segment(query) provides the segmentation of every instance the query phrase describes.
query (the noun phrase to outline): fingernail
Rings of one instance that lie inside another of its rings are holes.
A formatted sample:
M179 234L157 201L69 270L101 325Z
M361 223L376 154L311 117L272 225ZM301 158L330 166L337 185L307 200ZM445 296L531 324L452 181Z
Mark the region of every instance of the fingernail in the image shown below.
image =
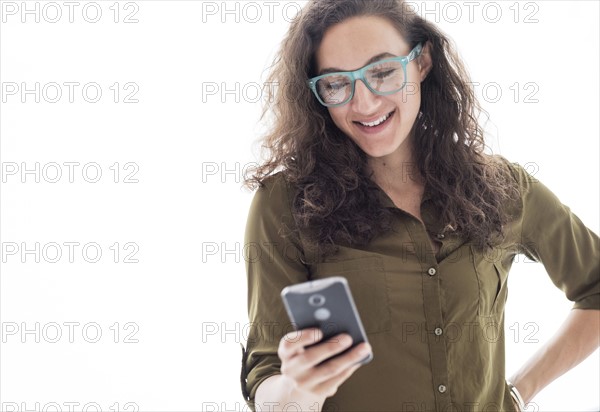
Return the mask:
M360 349L359 352L361 355L365 355L371 352L371 348L369 344L365 343Z
M317 342L323 338L323 334L321 330L317 328L318 329L314 329L314 337Z
M339 342L340 344L344 346L348 346L352 344L352 338L348 335L344 335L340 337Z

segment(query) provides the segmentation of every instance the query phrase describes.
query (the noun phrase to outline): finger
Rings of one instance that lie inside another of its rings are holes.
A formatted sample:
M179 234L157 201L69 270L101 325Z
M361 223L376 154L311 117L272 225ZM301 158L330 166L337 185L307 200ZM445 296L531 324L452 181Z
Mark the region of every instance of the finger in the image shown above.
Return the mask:
M298 354L304 352L304 347L317 342L323 338L323 333L317 328L308 328L297 331L291 332L283 336L278 347L278 355L282 361L289 359Z
M370 346L366 343L362 343L347 353L336 358L328 360L316 366L306 368L306 363L303 362L306 354L299 355L290 360L286 366L289 372L293 373L294 379L298 385L309 388L312 388L336 376L348 368L359 367L363 365L360 363L371 351Z
M292 377L296 378L301 382L305 382L311 378L315 371L313 368L323 361L347 349L352 344L352 340L350 336L346 334L340 334L329 340L320 343L309 348L304 348L303 352L294 355L282 361L282 373Z
M315 368L316 370L313 376L313 380L316 382L321 383L325 382L340 374L347 369L362 366L359 362L363 360L372 350L369 344L364 342L358 345L347 353L334 359L325 362Z
M337 354L342 352L351 346L353 341L350 335L343 333L306 350L303 356L303 361L313 366L317 365L323 361Z
M312 392L318 394L322 396L329 397L334 396L338 389L356 370L360 368L361 364L355 364L339 372L337 375L333 376L326 380L319 383L312 387Z

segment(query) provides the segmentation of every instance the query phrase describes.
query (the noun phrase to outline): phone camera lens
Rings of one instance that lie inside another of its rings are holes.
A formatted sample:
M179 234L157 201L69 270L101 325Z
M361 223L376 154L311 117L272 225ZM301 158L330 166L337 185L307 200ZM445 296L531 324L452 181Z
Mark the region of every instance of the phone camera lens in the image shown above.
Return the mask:
M322 306L325 302L325 298L324 296L319 294L314 294L316 295L311 295L308 300L310 305L315 306Z

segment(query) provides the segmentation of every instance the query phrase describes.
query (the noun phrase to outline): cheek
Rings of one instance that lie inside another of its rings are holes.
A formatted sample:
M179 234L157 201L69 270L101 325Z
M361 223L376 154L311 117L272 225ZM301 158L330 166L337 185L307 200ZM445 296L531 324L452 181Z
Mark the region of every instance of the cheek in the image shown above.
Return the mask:
M396 100L396 104L400 112L400 118L409 123L413 123L417 116L419 112L421 104L421 100L420 91L414 89L403 93L401 92Z
M339 107L341 108L329 108L328 110L331 117L334 123L338 128L342 130L346 130L347 126L345 125L346 111L343 107Z
M420 88L418 84L407 84L404 90L399 93L397 101L399 107L404 111L413 111L419 108L421 101L421 97Z

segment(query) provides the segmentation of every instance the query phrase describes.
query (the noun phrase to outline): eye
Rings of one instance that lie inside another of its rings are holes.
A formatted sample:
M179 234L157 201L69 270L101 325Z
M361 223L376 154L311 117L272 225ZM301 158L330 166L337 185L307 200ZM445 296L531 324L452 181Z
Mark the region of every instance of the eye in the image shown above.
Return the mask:
M397 69L393 68L392 69L388 69L375 72L374 72L371 74L373 78L380 79L384 79L388 77L393 76Z
M332 79L326 78L319 82L320 89L324 91L335 92L343 89L349 85L348 78L334 78Z
M336 83L331 83L327 85L327 87L329 90L333 90L335 91L340 90L347 86L348 83L346 82L334 82Z
M326 82L328 88L333 90L337 90L341 89L345 87L349 84L348 80L345 78L339 78L335 79L331 79Z

